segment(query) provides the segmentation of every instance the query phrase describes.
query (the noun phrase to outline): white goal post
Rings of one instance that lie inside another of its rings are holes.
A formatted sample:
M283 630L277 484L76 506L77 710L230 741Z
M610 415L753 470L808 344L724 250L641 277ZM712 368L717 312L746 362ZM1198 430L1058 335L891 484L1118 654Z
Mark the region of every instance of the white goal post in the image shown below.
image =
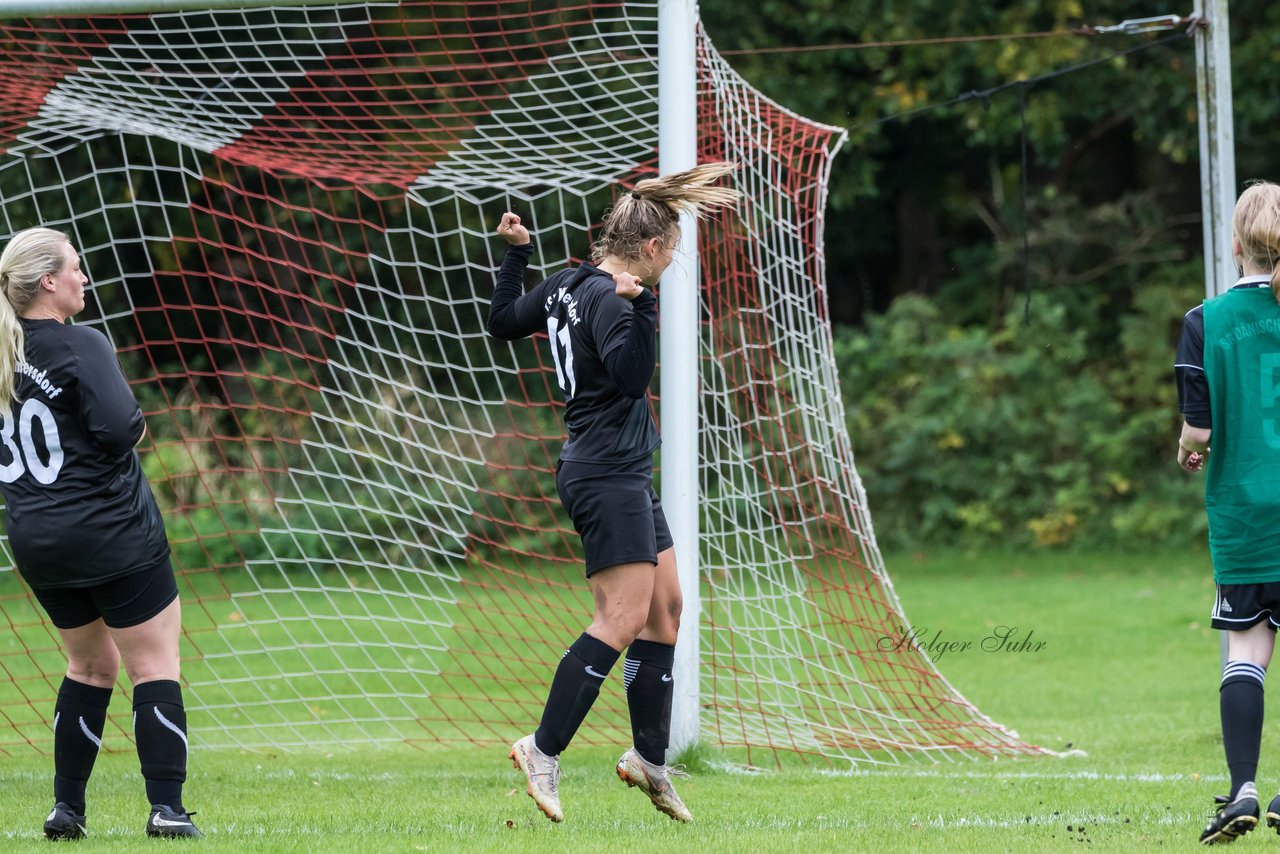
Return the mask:
M667 269L661 283L660 321L663 332L660 342L663 449L662 499L675 545L684 605L682 624L697 627L701 618L699 554L698 402L698 289L697 220L685 213L681 218L681 239L676 252L684 261ZM659 115L659 171L665 175L697 166L696 45L697 13L695 0L660 0L658 33ZM677 753L697 742L699 736L700 680L701 668L699 634L697 630L680 632L673 672L674 686L671 749Z

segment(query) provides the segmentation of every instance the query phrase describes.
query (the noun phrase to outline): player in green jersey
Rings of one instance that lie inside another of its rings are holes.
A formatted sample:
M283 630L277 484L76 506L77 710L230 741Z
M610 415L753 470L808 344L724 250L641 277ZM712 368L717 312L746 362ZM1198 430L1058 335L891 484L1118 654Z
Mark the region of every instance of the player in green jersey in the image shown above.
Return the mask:
M1220 708L1224 747L1231 780L1230 793L1217 799L1217 812L1199 838L1206 844L1229 842L1255 828L1260 818L1255 779L1260 751L1264 704L1263 686L1280 618L1280 285L1280 185L1258 181L1240 196L1233 217L1233 252L1243 274L1237 285L1186 314L1176 364L1184 423L1179 440L1178 463L1186 472L1206 471L1205 501L1216 590L1211 625L1227 632L1228 653L1220 688ZM1266 823L1280 832L1280 798L1278 794L1266 811Z

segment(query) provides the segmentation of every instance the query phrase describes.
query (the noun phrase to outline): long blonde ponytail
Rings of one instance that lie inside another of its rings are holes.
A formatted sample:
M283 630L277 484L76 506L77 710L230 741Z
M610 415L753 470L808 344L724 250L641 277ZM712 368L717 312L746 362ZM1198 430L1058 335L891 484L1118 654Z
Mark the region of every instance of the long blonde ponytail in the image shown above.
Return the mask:
M701 219L714 210L735 205L740 195L736 189L723 186L713 186L714 182L734 171L737 165L730 162L704 163L686 171L639 181L633 190L622 195L608 214L600 237L593 248L593 258L598 260L610 255L629 260L642 259L642 248L648 240L655 237L664 238L678 227L679 215L687 212Z
M58 273L66 262L63 245L69 243L69 235L52 229L37 227L19 232L12 237L0 255L0 291L4 298L0 300L0 401L2 406L15 399L16 367L25 360L25 344L23 331L17 317L27 310L39 292L40 281L44 276Z

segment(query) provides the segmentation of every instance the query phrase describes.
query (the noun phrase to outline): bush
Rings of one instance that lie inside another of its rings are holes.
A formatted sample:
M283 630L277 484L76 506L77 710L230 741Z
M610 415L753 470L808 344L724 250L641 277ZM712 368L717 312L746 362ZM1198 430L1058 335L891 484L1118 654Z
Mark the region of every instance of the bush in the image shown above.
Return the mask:
M880 542L886 546L965 545L1062 546L1075 543L1124 547L1201 541L1205 530L1201 479L1187 477L1172 463L1179 424L1172 368L1173 353L1183 312L1198 299L1198 287L1185 267L1173 266L1153 274L1121 322L1120 347L1102 354L1060 304L1037 304L1027 321L1019 308L997 330L949 325L936 304L915 296L900 297L884 315L869 318L866 329L837 331L836 348L849 429Z

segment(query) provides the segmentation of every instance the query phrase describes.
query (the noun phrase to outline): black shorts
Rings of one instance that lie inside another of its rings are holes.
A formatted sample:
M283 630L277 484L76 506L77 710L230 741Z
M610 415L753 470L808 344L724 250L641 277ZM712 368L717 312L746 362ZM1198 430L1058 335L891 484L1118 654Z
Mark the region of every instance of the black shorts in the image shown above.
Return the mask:
M560 499L583 542L587 576L607 567L628 563L647 562L657 565L657 554L672 547L673 541L658 497L652 486L652 458L645 457L626 464L601 464L561 461L557 466L556 483Z
M60 629L73 629L92 623L100 617L110 628L128 628L145 622L164 610L179 595L170 559L166 557L149 568L110 579L88 587L32 588L32 592L55 626Z
M1231 631L1242 631L1251 628L1264 620L1268 620L1271 630L1280 629L1280 582L1261 583L1216 585L1216 597L1211 616L1211 626L1216 629Z

